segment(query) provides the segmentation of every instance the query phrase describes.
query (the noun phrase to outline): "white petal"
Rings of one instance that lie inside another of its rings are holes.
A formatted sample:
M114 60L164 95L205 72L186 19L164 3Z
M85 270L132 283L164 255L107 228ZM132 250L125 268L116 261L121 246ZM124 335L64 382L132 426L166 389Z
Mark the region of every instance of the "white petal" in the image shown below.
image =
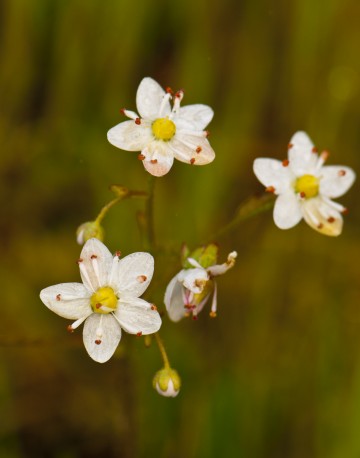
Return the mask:
M162 176L168 173L171 168L173 164L174 158L173 154L168 146L168 142L157 141L151 143L148 147L143 150L142 153L145 157L143 164L146 170L151 174L158 177Z
M340 213L330 203L324 202L320 196L306 201L303 203L302 208L304 219L310 227L325 235L332 236L337 236L341 234L343 225L343 219Z
M155 333L161 328L161 319L159 313L151 308L153 306L142 299L133 297L135 298L127 298L125 303L121 298L118 305L115 314L122 328L127 332L133 334L137 334L140 332L144 335Z
M212 109L208 106L200 104L196 104L192 105L185 106L180 108L178 115L179 118L185 120L193 125L194 130L204 130L206 126L210 123L213 117L214 113Z
M42 301L50 310L63 317L69 319L78 319L88 315L92 312L90 305L90 298L91 294L82 283L63 283L57 285L51 286L44 289L40 292L40 297Z
M287 229L291 228L297 224L302 218L301 205L297 197L294 192L290 191L289 192L279 195L275 203L274 211L273 215L275 224L281 229Z
M259 158L254 161L253 170L255 174L258 179L264 186L269 187L273 187L275 190L275 194L280 194L290 189L294 177L291 171L288 167L283 166L282 162L274 159L266 158Z
M96 314L94 313L86 319L83 330L83 340L86 349L91 358L100 363L103 363L109 360L115 351L121 339L121 330L120 326L112 314L105 315L103 314ZM98 340L102 340L99 345L94 342Z
M175 397L178 395L179 391L180 390L175 390L175 388L172 380L170 379L168 383L168 387L167 387L166 391L161 390L159 383L156 383L155 387L158 393L163 396L168 397Z
M115 146L121 149L128 151L141 151L149 143L154 139L151 128L147 123L138 125L133 121L126 121L117 125L109 130L107 134L108 141Z
M355 172L351 168L342 166L325 166L321 168L320 193L324 195L331 198L336 198L341 196L346 193L355 181Z
M172 278L166 289L164 301L169 317L172 321L177 322L184 317L185 313L184 303L183 298L182 292L183 288L182 284L178 280L177 275Z
M213 161L215 157L215 153L210 145L209 141L204 137L187 134L183 134L180 130L169 143L169 145L176 159L182 162L188 163L192 163L191 161L193 158L193 165L205 165Z
M234 251L229 254L226 262L220 265L215 265L211 266L207 269L208 273L212 276L216 276L221 275L228 271L228 270L234 266L237 255L237 251Z
M137 252L127 256L122 259L120 259L112 277L111 285L116 293L121 297L123 294L135 297L141 296L147 288L152 278L154 270L154 259L151 254L143 252Z
M113 257L112 255L105 245L97 239L93 238L85 243L81 252L79 262L80 272L82 280L86 288L90 291L96 291L99 287L107 285L108 279L111 269Z
M183 285L186 288L196 295L202 292L206 283L209 279L208 272L203 268L195 268L191 269L182 270L178 275L178 279Z
M313 151L314 146L312 142L306 133L301 130L293 135L290 141L290 147L288 153L289 162L289 166L296 176L298 177L305 174L316 174L316 167L318 159L318 155Z
M150 120L155 120L158 116L161 105L166 94L162 88L156 81L149 77L145 77L141 82L139 86L137 91L136 100L137 108L142 118ZM170 104L171 103L167 102L162 113L161 117L164 117L170 114L171 110Z

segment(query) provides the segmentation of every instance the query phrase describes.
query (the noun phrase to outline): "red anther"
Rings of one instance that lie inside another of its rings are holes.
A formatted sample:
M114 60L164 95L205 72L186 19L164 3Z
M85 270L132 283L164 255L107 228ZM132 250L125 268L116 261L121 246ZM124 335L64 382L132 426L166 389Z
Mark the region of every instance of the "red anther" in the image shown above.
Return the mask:
M139 160L144 160L145 158L146 157L142 154L139 154L138 157Z
M291 143L288 144L288 149L291 149L294 145Z
M102 306L102 304L100 303L98 303L95 305L96 309L100 309Z
M273 186L269 186L265 188L265 191L270 193L274 193L275 192L275 188Z
M125 115L126 108L125 110L125 108L121 108L123 109L120 109L120 113L124 115Z
M282 161L282 165L285 167L287 167L289 165L289 161L290 160L286 159Z
M59 301L61 300L61 294L57 294L56 296L56 300Z
M92 255L91 255L90 259L97 259L98 256L94 254Z
M80 258L76 261L79 265L82 261L83 263L83 259L81 258Z
M326 220L330 223L331 223L335 222L335 218L334 217L330 217Z
M155 164L159 161L157 159L153 159L149 161L153 164Z
M166 87L165 91L170 94L173 94L173 89L172 91L171 87L167 86L169 87Z
M191 158L190 160L190 164L193 165L195 162L195 158Z
M100 345L102 341L100 339L96 339L98 340L95 340L95 344L98 345Z
M338 173L339 176L342 177L340 176L345 176L346 175L346 171L344 170L340 170Z
M318 148L315 147L315 145L312 149L313 154L314 153L317 153L318 152Z
M120 257L121 257L121 250L120 252L119 250L115 252L115 256Z
M68 325L67 327L67 331L71 333L73 333L74 332L74 328L73 330L72 325Z
M195 153L200 153L202 150L203 149L199 146L198 146L195 151L197 152Z
M209 315L211 318L215 318L217 315L218 314L214 311L211 311L209 314Z
M138 282L142 283L146 281L147 279L148 278L144 275L141 275L136 278Z
M303 200L306 196L305 192L300 192L300 196Z
M324 225L321 223L317 226L318 229L322 229Z
M141 119L140 118L136 118L135 120L135 124L140 125L141 123Z
M198 316L197 315L193 315L192 318L193 320L197 320L198 318Z
M330 153L326 150L325 150L320 154L322 155L320 155L323 160L326 161L328 158Z
M175 95L176 98L181 98L183 95L183 90L180 90L176 92Z
M140 331L138 332L137 333L136 335L139 337L142 336L142 332Z
M151 304L151 308L150 306L151 310L156 311L157 311L157 306L155 304Z
M209 137L210 135L210 131L206 130L205 133L205 137Z
M347 215L349 212L348 208L344 208L341 212L342 214Z

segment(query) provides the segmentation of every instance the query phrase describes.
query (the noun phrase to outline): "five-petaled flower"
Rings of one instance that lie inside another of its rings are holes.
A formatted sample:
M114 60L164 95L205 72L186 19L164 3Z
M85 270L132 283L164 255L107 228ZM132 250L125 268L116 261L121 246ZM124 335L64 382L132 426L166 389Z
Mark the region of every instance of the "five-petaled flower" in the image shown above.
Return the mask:
M150 334L158 331L161 325L161 318L153 305L140 298L150 283L154 269L154 260L150 254L142 252L133 253L120 260L118 252L114 257L103 243L94 238L85 243L78 261L82 283L63 283L43 289L40 294L40 298L48 308L64 318L77 320L67 328L72 331L85 321L83 331L83 339L86 350L95 361L102 363L110 359L114 352L121 338L121 328L130 334L143 335Z
M162 176L169 172L175 158L185 163L197 165L206 165L214 160L215 154L207 139L208 132L204 130L213 118L213 110L206 105L198 104L180 107L183 96L183 91L178 91L173 96L170 89L166 93L157 82L150 77L146 77L141 82L137 90L136 101L138 111L140 115L128 110L121 110L124 114L133 120L123 122L110 129L107 136L110 143L119 148L129 151L141 151L139 158L143 163L146 170L154 176ZM173 109L169 102L173 98Z
M278 196L276 200L273 214L275 223L280 229L288 229L294 226L303 218L314 229L325 235L336 236L342 232L343 219L341 214L346 212L346 208L340 204L330 199L342 196L350 188L355 179L355 173L351 168L343 166L327 166L323 165L328 156L326 151L318 155L317 150L305 132L298 131L292 138L288 147L288 159L282 161L266 158L259 158L254 161L254 172L261 183L265 186L267 191L272 192Z
M169 317L172 321L176 322L186 316L192 315L193 319L197 319L198 314L203 308L212 294L213 294L211 306L210 316L215 318L217 309L217 286L214 277L221 275L234 266L237 255L235 251L229 254L226 262L220 265L216 264L211 265L207 265L206 258L200 254L199 261L191 257L187 258L186 263L189 267L182 270L171 280L167 287L165 294L164 301ZM200 261L204 260L201 265L200 263Z

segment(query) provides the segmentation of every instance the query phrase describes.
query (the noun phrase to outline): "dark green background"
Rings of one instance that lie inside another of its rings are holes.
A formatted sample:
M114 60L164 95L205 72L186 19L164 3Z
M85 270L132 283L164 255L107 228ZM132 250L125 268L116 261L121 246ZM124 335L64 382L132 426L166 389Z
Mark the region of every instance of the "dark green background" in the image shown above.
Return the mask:
M188 319L176 325L164 317L162 332L172 364L182 376L183 386L177 399L161 398L152 388L151 379L162 363L155 345L146 350L142 340L124 333L118 352L105 366L91 361L82 345L80 329L73 335L66 334L67 321L48 311L38 298L39 290L52 284L78 280L76 226L92 218L112 196L107 186L115 182L136 189L146 189L148 177L135 153L123 152L108 144L105 132L123 119L118 111L124 106L135 111L135 91L143 76L152 76L164 87L185 88L184 104L206 103L215 109L210 138L217 160L205 167L192 167L176 162L168 175L157 180L155 203L156 236L160 245L175 249L185 240L193 247L205 241L234 214L241 200L263 191L252 172L252 160L260 156L284 159L289 138L297 130L306 130L319 148L331 151L329 163L347 165L360 171L360 28L360 4L355 0L307 0L277 1L253 0L193 1L3 0L0 4L0 236L1 249L0 358L0 455L6 457L113 457L206 458L214 457L275 458L356 458L360 456L360 255L358 183L340 201L350 209L341 237L333 239L318 234L303 223L288 232L276 229L270 212L257 216L220 240L221 261L234 249L239 252L237 266L219 281L219 315L212 321L205 310L196 323ZM143 202L127 201L114 208L105 221L106 242L112 252L119 248L125 254L142 249L135 217ZM148 296L160 306L166 284L181 265L176 257L163 254L157 257L154 284Z

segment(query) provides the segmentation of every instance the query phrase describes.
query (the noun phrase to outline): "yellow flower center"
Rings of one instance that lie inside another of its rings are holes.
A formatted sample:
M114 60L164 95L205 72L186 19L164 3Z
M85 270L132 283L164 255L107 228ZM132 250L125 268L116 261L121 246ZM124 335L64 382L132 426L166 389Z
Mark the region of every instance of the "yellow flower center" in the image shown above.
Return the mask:
M298 178L295 183L295 191L301 195L301 197L308 199L308 198L312 198L317 196L319 192L319 179L316 177L312 175L307 174Z
M111 287L101 287L92 295L90 300L90 304L94 313L107 314L114 311L117 306L118 299Z
M152 126L152 130L154 135L158 140L169 141L175 135L176 129L174 122L166 118L158 118L153 122Z

